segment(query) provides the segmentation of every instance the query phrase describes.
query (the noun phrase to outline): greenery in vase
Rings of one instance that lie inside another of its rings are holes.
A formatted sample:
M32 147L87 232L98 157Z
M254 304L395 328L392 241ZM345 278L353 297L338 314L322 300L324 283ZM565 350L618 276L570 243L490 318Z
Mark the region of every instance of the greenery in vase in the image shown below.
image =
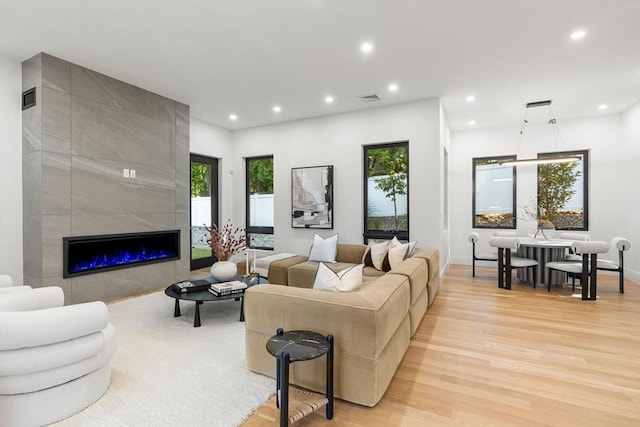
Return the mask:
M210 246L215 257L220 261L227 261L235 254L245 249L246 245L246 237L245 230L238 227L234 228L229 219L229 221L220 230L216 224L214 224L210 227L204 226L210 234L210 238L207 239L207 242Z

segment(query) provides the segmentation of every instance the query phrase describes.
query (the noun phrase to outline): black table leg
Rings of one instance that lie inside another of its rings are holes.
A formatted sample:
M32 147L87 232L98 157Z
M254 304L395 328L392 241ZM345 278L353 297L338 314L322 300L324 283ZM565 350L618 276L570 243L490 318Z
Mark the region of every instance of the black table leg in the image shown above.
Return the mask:
M199 327L201 326L200 311L199 306L204 302L200 301L196 301L195 311L194 316L194 327Z
M288 427L288 409L289 403L288 399L289 377L289 354L286 352L282 352L279 356L279 386L280 396L280 427Z
M244 296L243 296L239 299L241 299L240 318L240 322L244 322Z
M327 341L329 344L329 350L327 353L326 378L326 396L328 401L326 409L326 418L330 420L333 418L333 371L334 359L334 346L333 335L327 335Z
M178 317L181 316L180 305L179 306L179 301L176 297L174 307L174 317Z

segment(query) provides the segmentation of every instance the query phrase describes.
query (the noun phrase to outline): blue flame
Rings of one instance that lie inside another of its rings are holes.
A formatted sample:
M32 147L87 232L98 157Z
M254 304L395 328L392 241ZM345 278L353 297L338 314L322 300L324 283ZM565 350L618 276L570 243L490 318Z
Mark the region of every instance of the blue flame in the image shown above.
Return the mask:
M152 250L148 251L144 246L138 251L131 251L125 250L114 253L107 253L94 255L90 260L83 260L76 263L69 272L73 273L117 266L168 258L172 258L177 256L176 252L164 250Z

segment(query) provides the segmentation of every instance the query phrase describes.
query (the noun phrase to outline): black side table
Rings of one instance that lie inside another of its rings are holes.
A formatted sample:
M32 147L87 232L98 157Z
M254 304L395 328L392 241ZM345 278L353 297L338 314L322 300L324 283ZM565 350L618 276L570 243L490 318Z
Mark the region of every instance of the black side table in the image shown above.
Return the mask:
M285 332L280 327L274 336L269 339L266 345L267 351L277 359L277 385L276 404L280 410L280 426L285 427L322 407L326 405L326 419L333 419L333 366L334 350L333 335L324 336L314 331L294 330ZM326 354L326 392L325 396L314 393L299 392L297 397L303 398L305 404L289 417L289 365L294 362L314 359Z

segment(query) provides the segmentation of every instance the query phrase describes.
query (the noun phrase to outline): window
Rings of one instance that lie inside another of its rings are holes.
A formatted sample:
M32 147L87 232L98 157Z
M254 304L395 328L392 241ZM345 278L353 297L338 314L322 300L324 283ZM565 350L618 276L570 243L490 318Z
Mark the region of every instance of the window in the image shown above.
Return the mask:
M542 158L562 156L580 156L580 161L569 163L555 163L538 165L538 206L554 202L545 200L544 194L551 194L554 200L567 201L560 206L550 206L558 212L553 219L550 218L555 228L559 230L577 230L588 231L588 150L581 150L577 151L571 151L547 153L538 153L538 158Z
M212 265L215 261L210 247L207 242L209 234L204 225L210 226L218 223L218 160L213 158L191 154L191 200L190 204L191 216L191 269L196 269Z
M257 249L273 249L274 215L273 172L273 156L258 157L246 158L246 229L248 246Z
M497 157L473 158L473 171L472 228L489 228L516 229L516 166L500 166L499 162L516 159L514 155Z
M401 240L409 240L409 214L408 203L409 197L408 142L400 142L385 144L364 146L364 209L365 213L364 222L364 242L368 243L368 239L388 239L394 236Z

